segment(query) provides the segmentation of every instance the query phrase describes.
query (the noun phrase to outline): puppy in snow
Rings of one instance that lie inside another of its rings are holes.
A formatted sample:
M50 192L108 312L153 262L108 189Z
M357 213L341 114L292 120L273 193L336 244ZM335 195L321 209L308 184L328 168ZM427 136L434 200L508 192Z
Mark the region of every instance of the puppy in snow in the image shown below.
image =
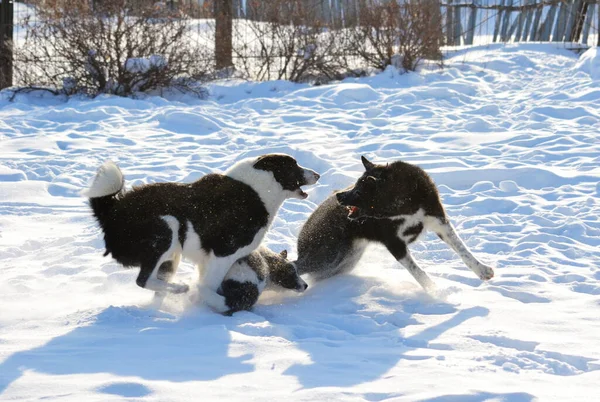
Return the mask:
M235 262L228 272L218 291L225 299L225 303L229 309L225 314L229 315L241 310L250 310L257 300L264 289L284 288L302 292L309 286L298 275L295 265L287 260L287 250L278 254L265 247L260 247L249 255Z
M347 189L333 194L315 210L301 230L298 240L298 259L296 263L299 274L309 274L315 279L321 279L352 270L356 265L370 241L383 244L402 266L406 268L423 288L428 289L435 287L429 277L417 264L406 246L415 241L426 230L433 231L456 252L467 266L482 280L490 280L494 275L493 269L479 261L462 241L447 217L434 182L427 173L417 166L400 161L383 165L377 165L362 157L365 172L354 185Z
M216 293L233 263L248 255L258 247L282 203L288 198L306 199L307 195L300 187L316 183L320 176L316 172L302 167L291 156L280 154L269 154L240 161L223 174L209 174L192 183L158 183L141 186L128 191L124 191L124 176L116 165L109 161L101 166L87 194L94 215L104 233L106 252L126 267L141 267L136 283L141 287L156 291L159 298L167 293L182 293L188 291L188 285L171 282L182 256L196 263L200 276L199 296L210 306L221 313L229 310L224 297Z

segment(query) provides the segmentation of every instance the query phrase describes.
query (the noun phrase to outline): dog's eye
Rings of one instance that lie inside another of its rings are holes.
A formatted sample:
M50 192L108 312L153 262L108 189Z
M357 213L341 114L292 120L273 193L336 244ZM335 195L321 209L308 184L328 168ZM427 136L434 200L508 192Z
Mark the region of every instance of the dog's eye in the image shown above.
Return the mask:
M373 187L377 185L379 180L372 176L368 176L365 180L364 182L366 187Z

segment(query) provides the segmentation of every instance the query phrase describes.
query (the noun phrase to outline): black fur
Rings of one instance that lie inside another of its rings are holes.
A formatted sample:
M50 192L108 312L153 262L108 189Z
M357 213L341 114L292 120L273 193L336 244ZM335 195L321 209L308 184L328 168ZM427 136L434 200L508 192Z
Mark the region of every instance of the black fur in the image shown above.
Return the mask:
M313 213L303 227L298 238L298 256L297 265L299 274L314 274L318 278L328 277L353 268L341 264L355 252L354 241L363 240L377 242L384 244L397 260L406 256L406 244L398 239L396 234L403 221L395 221L384 219L365 218L352 220L348 218L348 210L337 202L336 196L332 195L321 204Z
M376 218L386 218L392 216L415 214L419 209L424 209L425 215L434 217L445 218L445 213L436 186L427 173L417 166L400 161L385 165L375 165L367 161L366 165L370 166L351 188L336 194L337 200L344 206L355 206L359 208L358 215Z
M294 158L286 155L267 155L260 157L254 165L255 168L258 169L272 172L275 178L282 186L284 190L294 191L307 184L305 175L297 169L297 163ZM316 179L318 180L319 176L317 175Z
M126 192L122 190L123 178L117 167L107 162L99 171L90 194L102 194L102 182L106 188L122 188L118 192L104 196L93 196L90 201L94 216L103 230L106 249L105 255L109 254L124 266L141 268L136 284L144 288L161 258L172 258L164 253L173 248L173 241L179 242L177 261L185 246L190 226L200 240L200 246L204 252L217 258L232 256L241 249L256 242L256 237L260 230L266 228L276 210L268 211L261 197L273 197L279 201L290 197L305 198L300 185L315 183L319 176L315 172L299 167L294 159L286 155L273 154L260 157L246 168L251 169L271 171L275 179L261 184L268 186L260 194L248 184L223 174L209 174L190 184L160 183L145 185ZM162 263L157 273L157 279L169 281L178 266ZM174 220L178 223L177 239L173 239ZM234 171L245 177L246 167ZM294 194L284 191L293 187ZM254 177L250 173L248 181ZM274 203L269 209L278 206ZM164 216L171 220L165 222Z
M105 234L106 249L117 261L126 266L144 266L147 261L152 267L156 260L168 247L171 241L171 230L161 216L169 215L175 217L179 223L179 241L182 245L185 241L188 220L202 241L201 246L207 252L213 251L217 257L230 255L238 249L251 243L257 231L266 226L269 216L258 194L248 185L223 175L210 174L191 184L159 183L143 186L126 193L122 193L112 202L97 203L98 198L92 198L91 203L94 213Z
M295 265L287 261L287 251L277 254L264 247L260 247L249 255L236 261L233 265L218 291L219 294L225 297L225 302L229 309L226 314L230 315L237 311L250 310L256 303L262 291L266 287L273 288L277 287L303 292L308 286L298 275ZM256 275L256 280L250 280L253 271Z
M259 289L255 283L249 281L239 282L231 279L227 279L222 284L218 292L220 295L225 296L226 304L230 309L224 314L231 315L237 311L250 310L256 303L260 295Z
M429 175L419 167L401 161L386 165L376 165L362 157L365 172L354 185L343 191L332 194L311 215L299 233L297 269L300 274L310 274L316 279L321 279L353 269L363 253L368 242L377 242L383 244L397 260L403 264L424 288L428 288L433 284L425 273L418 267L410 255L406 245L415 241L428 225L459 254L465 263L482 279L490 279L493 275L493 270L476 260L456 235L447 218L436 187Z

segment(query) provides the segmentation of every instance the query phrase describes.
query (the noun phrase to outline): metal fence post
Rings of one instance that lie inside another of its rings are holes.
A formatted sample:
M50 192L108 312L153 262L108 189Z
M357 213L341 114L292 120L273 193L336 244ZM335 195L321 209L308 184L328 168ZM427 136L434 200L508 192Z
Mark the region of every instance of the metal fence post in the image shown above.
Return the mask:
M13 0L0 0L0 89L6 88L12 86L13 74L13 48Z

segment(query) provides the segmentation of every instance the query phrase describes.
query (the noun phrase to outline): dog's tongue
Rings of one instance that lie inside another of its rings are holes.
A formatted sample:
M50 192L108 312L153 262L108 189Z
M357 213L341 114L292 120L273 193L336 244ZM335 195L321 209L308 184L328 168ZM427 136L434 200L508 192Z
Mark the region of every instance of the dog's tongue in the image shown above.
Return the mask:
M301 189L299 189L299 195L303 198L301 199L306 199L308 196L308 194Z
M349 206L348 208L349 212L348 216L351 217L355 216L358 212L359 208L355 206Z

